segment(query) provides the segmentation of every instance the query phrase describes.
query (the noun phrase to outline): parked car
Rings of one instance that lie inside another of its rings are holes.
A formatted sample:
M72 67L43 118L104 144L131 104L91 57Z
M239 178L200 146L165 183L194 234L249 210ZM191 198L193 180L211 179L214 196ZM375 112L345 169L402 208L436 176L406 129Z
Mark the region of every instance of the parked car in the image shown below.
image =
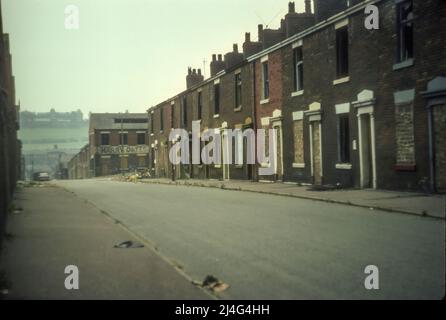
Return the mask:
M38 173L34 173L33 180L36 181L48 181L50 180L50 176L48 172L36 172Z

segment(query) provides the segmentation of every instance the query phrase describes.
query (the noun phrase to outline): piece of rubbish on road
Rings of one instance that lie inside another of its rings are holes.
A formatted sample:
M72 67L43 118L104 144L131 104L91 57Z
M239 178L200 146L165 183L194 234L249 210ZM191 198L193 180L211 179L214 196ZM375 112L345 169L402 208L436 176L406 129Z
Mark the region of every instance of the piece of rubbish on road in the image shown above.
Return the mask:
M205 288L217 293L223 292L229 288L228 284L221 281L215 277L211 275L207 275L202 283L195 281L191 282L195 285Z
M130 241L124 241L115 245L114 248L140 248L144 247L144 245L138 242Z

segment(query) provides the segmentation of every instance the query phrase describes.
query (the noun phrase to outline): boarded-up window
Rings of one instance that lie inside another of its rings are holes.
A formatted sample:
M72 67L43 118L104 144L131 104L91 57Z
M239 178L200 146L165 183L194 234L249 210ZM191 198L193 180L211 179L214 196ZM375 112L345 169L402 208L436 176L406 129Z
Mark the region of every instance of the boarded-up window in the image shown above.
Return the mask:
M298 163L300 164L304 163L304 154L303 133L303 120L297 120L293 122L293 126L294 146L294 163Z
M413 117L413 103L408 103L406 104L400 104L396 105L395 114L396 138L396 152L397 150L396 158L398 164L415 164L414 128Z

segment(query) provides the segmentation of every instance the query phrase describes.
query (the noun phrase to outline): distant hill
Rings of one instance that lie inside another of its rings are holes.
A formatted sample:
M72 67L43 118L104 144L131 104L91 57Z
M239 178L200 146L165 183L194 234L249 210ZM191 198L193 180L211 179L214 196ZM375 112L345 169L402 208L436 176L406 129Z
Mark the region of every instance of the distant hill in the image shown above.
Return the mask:
M37 152L52 151L56 145L58 150L68 152L76 152L88 143L88 124L76 128L20 128L19 133L19 139L22 141L24 154Z
M82 127L88 125L88 120L83 120L83 114L80 110L69 112L56 112L55 109L51 109L49 112L45 112L35 113L37 112L24 111L20 112L20 124L21 128L27 129L32 128L77 128Z

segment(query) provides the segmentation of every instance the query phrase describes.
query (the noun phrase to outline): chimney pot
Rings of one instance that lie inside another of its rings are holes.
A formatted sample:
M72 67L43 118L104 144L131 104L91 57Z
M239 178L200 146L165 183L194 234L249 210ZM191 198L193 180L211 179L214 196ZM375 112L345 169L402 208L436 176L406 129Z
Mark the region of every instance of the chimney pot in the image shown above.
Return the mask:
M218 54L218 61L222 61L222 54Z
M307 14L311 14L312 13L311 4L311 0L305 0L305 11Z
M251 42L250 39L250 34L251 33L247 32L245 34L245 42L249 42L247 43Z
M198 69L198 75L202 76L201 75L201 69Z
M258 27L258 40L259 42L263 41L263 24L259 24Z
M195 76L196 72L196 69L193 69L193 73Z
M233 52L238 53L238 44L233 44Z
M289 13L295 13L295 3L293 2L289 2Z

